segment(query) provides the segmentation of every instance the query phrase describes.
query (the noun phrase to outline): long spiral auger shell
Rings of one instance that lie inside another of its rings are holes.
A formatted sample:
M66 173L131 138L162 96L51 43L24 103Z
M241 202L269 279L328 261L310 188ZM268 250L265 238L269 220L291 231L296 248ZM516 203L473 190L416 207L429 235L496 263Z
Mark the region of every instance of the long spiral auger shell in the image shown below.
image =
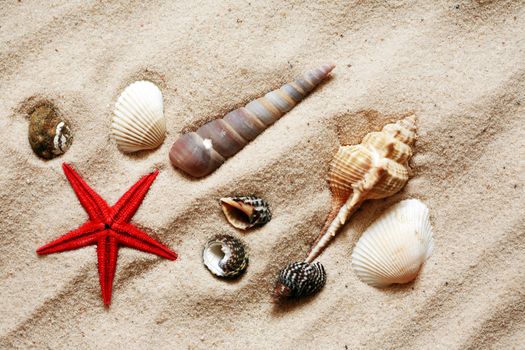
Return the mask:
M231 157L241 150L244 146L256 137L302 100L323 80L328 76L336 65L326 64L319 68L311 70L302 77L291 83L286 84L279 89L269 92L265 96L250 102L245 106L232 111L222 118L214 120L204 125L194 132L187 133L179 137L172 146L169 153L170 160L174 166L194 177L202 177L211 173L223 164L225 160Z

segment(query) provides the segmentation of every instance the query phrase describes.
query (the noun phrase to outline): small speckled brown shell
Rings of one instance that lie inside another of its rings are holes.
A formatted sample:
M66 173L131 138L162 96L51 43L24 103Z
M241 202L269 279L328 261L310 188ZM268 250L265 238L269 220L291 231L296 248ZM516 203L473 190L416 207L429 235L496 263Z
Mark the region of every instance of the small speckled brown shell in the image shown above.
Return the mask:
M51 159L65 153L69 148L72 142L72 134L68 123L60 117L55 107L50 104L43 104L36 107L30 114L29 130L28 133L29 142L35 154L44 159Z

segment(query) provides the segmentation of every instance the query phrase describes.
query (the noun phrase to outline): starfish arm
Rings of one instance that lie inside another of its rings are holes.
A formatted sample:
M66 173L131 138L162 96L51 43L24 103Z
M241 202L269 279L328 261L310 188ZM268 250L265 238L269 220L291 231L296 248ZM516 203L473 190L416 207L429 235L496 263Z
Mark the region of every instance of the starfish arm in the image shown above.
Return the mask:
M113 220L120 223L124 223L129 221L137 211L149 189L158 174L158 170L155 170L154 172L144 176L131 187L117 202L112 208L113 216Z
M37 254L48 254L71 250L94 244L97 240L97 233L104 230L104 224L88 222L78 228L67 233L55 240L37 249Z
M125 246L140 250L145 252L152 253L170 260L176 260L178 255L159 242L155 240L145 233L130 224L125 223L123 224L113 224L112 229L119 233L118 238L118 242Z
M102 298L105 306L109 306L111 299L113 282L116 269L118 253L118 243L116 238L110 234L106 234L99 238L97 246L97 252L99 276Z
M70 165L63 163L63 168L64 172L80 202L88 214L90 219L103 222L107 222L109 217L110 209L108 205L80 176Z

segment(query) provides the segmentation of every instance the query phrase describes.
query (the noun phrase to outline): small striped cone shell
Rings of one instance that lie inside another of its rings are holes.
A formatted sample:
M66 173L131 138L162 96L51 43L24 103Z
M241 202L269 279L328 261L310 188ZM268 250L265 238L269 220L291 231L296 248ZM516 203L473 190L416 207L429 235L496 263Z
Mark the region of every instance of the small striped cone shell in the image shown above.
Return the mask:
M239 229L245 230L255 226L261 226L270 221L272 216L267 202L263 199L252 196L242 196L240 197L226 197L220 199L221 208L226 218L231 225Z
M169 157L173 165L193 177L203 177L213 172L227 159L239 152L244 146L256 137L302 100L323 80L328 76L335 66L327 64L310 71L294 82L286 84L279 89L269 92L265 96L250 102L245 106L232 111L221 119L214 120L204 125L195 131L182 135L175 141L170 150Z
M326 284L326 274L323 266L318 262L311 264L304 262L295 262L289 264L279 272L278 279L274 291L274 298L278 299L289 298L296 298L303 297L314 294L320 290Z
M415 199L401 201L383 213L363 234L355 246L352 256L352 265L359 278L364 282L375 287L384 287L396 283L406 283L415 279L422 265L431 255L433 248L432 228L430 222L428 209L424 203Z
M205 244L202 254L204 265L214 274L220 277L235 277L244 272L248 264L248 260L247 250L244 244L238 239L229 235L216 235Z
M408 161L412 155L412 146L416 138L416 125L414 116L409 116L395 123L385 125L381 131L368 133L359 145L345 146L340 147L331 164L327 179L332 195L332 208L318 237L305 261L310 263L321 254L331 239L336 235L338 230L345 224L350 216L365 200L385 198L398 192L404 187L409 178Z
M154 84L148 81L137 81L126 88L119 97L115 105L114 116L111 127L111 134L119 149L124 152L134 152L142 150L153 149L158 147L163 143L166 133L166 123L163 111L163 98L160 89Z

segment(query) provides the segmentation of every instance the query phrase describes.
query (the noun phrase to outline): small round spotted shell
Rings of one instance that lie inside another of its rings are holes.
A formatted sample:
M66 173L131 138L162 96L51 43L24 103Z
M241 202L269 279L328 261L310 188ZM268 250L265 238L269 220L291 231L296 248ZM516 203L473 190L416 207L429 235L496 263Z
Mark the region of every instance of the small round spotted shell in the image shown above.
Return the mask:
M209 240L204 246L202 254L204 265L214 274L220 277L236 277L245 271L249 261L246 248L242 241L232 236L221 234L215 236Z

